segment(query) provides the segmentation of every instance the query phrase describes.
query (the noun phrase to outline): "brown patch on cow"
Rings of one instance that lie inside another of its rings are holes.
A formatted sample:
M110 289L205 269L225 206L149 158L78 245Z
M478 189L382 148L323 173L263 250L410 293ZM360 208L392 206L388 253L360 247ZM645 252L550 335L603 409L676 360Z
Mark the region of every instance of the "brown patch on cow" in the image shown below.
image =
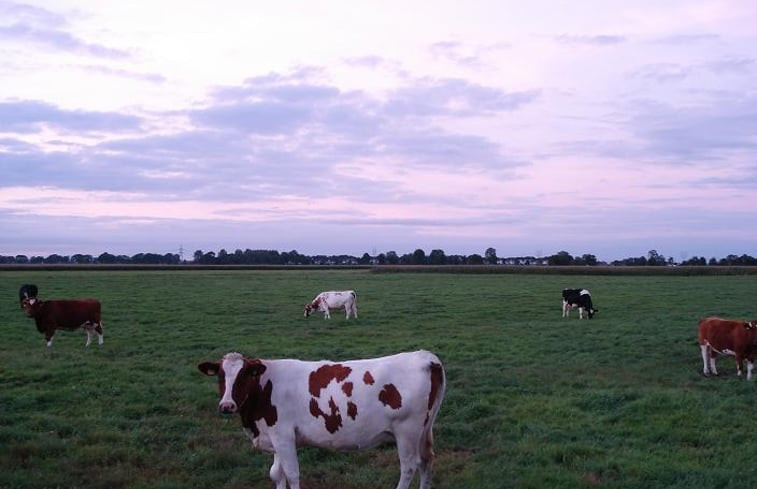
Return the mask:
M363 377L363 380L366 385L372 385L376 382L375 381L373 377L369 371L366 371Z
M277 421L278 415L276 406L272 404L271 398L273 389L273 384L270 379L266 383L265 387L261 388L259 380L259 375L254 374L243 389L249 389L249 394L241 406L239 406L243 426L251 430L256 438L260 434L254 422L261 420L265 420L267 426L273 426ZM237 394L241 399L245 399L245 392L240 392Z
M342 425L342 419L338 407L332 396L329 400L329 405L330 413L325 413L320 407L316 399L311 397L310 406L310 414L317 418L323 416L325 423L325 428L331 433L336 433ZM349 408L348 413L349 415Z
M342 386L342 391L347 395L345 396L351 397L352 395L353 387L353 383L351 382L345 382Z
M355 420L358 412L357 407L357 405L352 402L348 402L347 406L348 406L347 412L348 416L354 420Z
M342 382L350 373L352 369L340 364L334 364L330 365L324 365L309 374L309 391L313 397L320 397L320 391L326 388L331 381Z
M392 384L385 384L382 390L379 394L378 399L385 405L387 405L393 409L399 409L402 405L402 397L396 387Z

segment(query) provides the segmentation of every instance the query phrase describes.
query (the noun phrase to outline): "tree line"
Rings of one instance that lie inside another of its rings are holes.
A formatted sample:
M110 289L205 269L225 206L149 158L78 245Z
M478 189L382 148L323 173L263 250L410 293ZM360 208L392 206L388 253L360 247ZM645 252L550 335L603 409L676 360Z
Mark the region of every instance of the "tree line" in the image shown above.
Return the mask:
M489 247L481 254L459 255L446 253L440 249L431 250L428 254L423 249L417 249L411 253L399 254L393 251L372 255L365 253L359 257L350 255L302 255L295 250L289 251L238 249L231 253L222 248L219 252L196 250L189 262L182 255L175 253L138 253L134 255L116 255L106 252L96 256L89 254L34 256L23 255L7 256L0 255L0 264L112 264L165 265L184 264L215 265L439 265L511 265L534 266L593 266L602 265L625 266L757 266L757 259L746 254L738 255L730 254L723 258L706 258L697 256L677 262L671 257L667 257L651 249L646 255L607 262L599 261L593 253L574 256L565 251L544 257L527 256L499 257L495 248Z

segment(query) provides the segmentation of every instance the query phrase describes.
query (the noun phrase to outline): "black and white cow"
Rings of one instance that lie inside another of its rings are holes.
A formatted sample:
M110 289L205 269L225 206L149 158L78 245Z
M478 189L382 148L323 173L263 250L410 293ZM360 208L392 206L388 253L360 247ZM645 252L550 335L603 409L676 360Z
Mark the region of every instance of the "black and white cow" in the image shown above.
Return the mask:
M579 308L579 318L583 320L583 311L586 310L588 318L592 319L595 313L598 312L598 309L594 309L590 293L587 289L573 289L567 288L562 290L562 318L568 318L570 309Z
M25 284L20 287L19 292L19 300L21 308L24 308L24 300L30 299L37 298L38 292L38 287L33 284Z

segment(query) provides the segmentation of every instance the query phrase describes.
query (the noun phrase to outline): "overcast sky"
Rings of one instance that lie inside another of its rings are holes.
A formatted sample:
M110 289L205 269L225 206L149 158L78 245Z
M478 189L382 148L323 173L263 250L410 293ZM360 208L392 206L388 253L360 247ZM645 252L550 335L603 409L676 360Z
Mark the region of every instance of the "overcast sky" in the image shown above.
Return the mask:
M288 1L135 1L67 0L20 2L0 0L0 254L155 253L258 249L295 250L304 254L353 254L442 249L448 254L481 254L490 246L501 256L592 253L602 260L642 256L653 250L676 259L757 253L757 2L742 0L654 0Z

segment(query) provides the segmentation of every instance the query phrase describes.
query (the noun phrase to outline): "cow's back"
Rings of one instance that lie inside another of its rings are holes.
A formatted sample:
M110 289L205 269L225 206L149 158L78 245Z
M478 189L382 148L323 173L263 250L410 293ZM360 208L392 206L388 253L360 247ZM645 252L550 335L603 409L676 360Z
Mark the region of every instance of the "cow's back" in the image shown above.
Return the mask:
M708 317L699 321L698 326L698 336L700 345L708 345L717 350L732 350L747 347L749 342L748 340L749 332L744 321L723 319L716 317Z
M354 450L370 447L392 439L393 430L404 422L423 423L430 418L432 422L444 393L444 372L438 357L427 351L416 351L381 358L338 362L330 361L309 362L294 360L265 360L266 370L261 377L261 385L271 381L273 388L271 400L278 412L278 421L274 427L261 426L261 448L265 443L268 430L294 430L298 436L297 443L335 449Z
M75 329L88 322L93 323L101 323L101 305L99 301L94 299L84 299L82 300L51 300L45 301L41 304L37 319L47 323L54 323L58 328L67 329Z

